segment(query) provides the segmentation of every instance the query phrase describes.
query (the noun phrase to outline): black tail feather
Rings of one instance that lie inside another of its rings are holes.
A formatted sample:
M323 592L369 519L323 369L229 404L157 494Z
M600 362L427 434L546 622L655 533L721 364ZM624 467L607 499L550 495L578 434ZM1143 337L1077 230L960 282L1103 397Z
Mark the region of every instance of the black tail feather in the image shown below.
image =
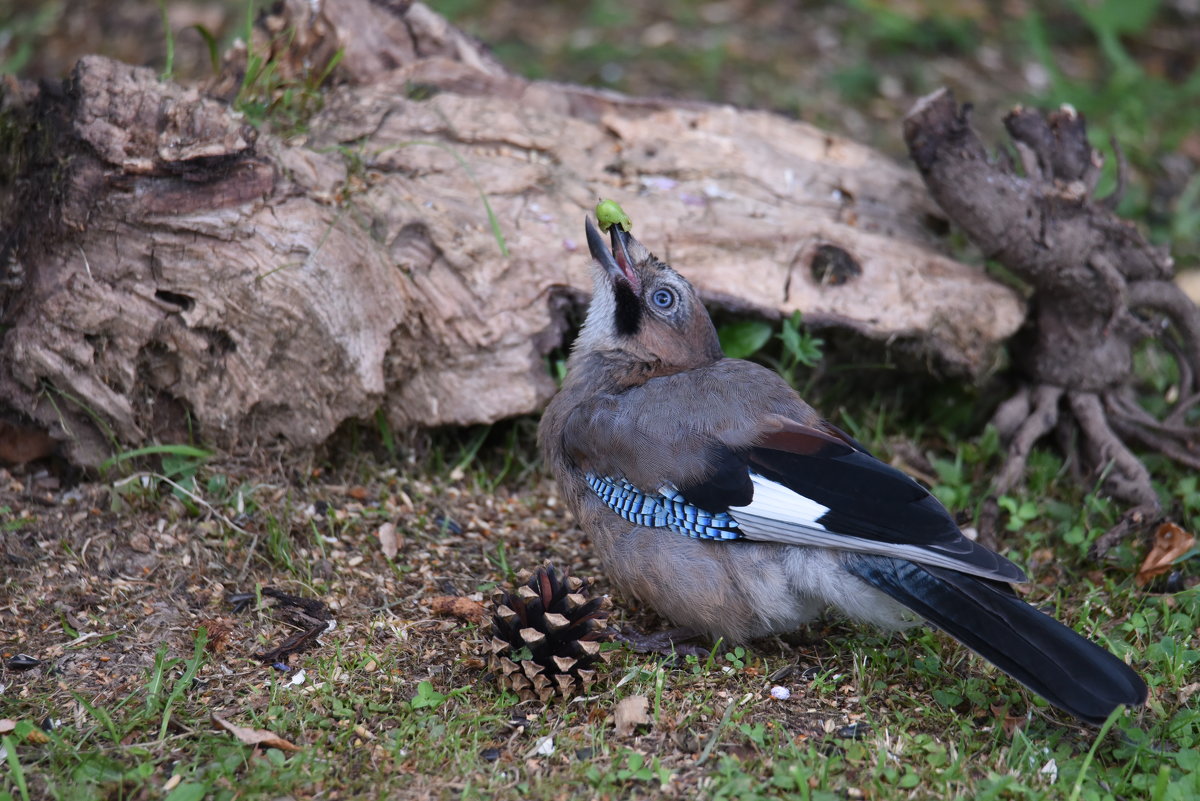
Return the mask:
M1101 724L1117 705L1142 705L1148 691L1140 676L1116 656L1011 594L1007 586L954 571L881 556L851 553L845 563L852 574L874 586L942 630L1057 707L1091 724Z

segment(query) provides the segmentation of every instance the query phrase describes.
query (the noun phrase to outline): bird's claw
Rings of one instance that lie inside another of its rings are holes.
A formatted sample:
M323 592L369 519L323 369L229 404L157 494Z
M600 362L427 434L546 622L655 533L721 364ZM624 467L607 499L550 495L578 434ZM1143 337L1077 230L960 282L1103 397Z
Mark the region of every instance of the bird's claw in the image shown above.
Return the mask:
M709 657L709 651L701 646L686 642L700 636L698 632L685 628L677 628L644 634L626 626L616 637L616 641L624 643L636 653L653 653L662 655L695 656L702 659Z

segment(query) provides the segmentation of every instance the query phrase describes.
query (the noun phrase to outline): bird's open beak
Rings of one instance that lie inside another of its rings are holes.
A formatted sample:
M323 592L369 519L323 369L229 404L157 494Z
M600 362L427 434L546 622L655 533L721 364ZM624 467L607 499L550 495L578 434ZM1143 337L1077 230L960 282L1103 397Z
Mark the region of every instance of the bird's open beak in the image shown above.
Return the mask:
M640 280L634 270L628 250L628 244L631 238L629 234L621 230L620 226L615 224L610 227L611 250L605 243L602 235L589 218L585 218L585 228L589 249L592 256L603 268L615 284L620 279L628 283L635 293L640 290Z

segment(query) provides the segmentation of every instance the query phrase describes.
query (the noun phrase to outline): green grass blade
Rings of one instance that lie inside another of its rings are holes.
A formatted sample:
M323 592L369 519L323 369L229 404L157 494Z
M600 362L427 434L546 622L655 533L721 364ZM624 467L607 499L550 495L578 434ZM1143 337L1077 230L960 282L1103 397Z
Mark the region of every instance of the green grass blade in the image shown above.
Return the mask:
M192 446L180 444L165 444L148 446L120 453L104 461L99 467L100 472L105 472L117 464L144 456L161 455L167 455L199 460L206 460L213 456L213 452Z
M159 732L159 739L163 739L166 735L173 708L190 688L193 680L200 667L204 661L208 639L207 629L201 628L195 638L193 654L188 661L183 675L176 681L164 706L163 717Z
M1125 707L1121 705L1113 710L1105 721L1095 738L1084 760L1073 786L1069 801L1078 801L1082 792L1084 781L1088 773L1100 743L1104 740L1114 724L1123 715Z
M22 766L17 755L16 743L12 737L5 735L0 741L3 745L13 782L24 801L29 801L30 797L26 780Z
M452 156L463 170L478 193L484 207L492 233L502 256L506 258L510 255L505 238L499 224L498 219L494 213L486 194L463 157L453 148L445 143L426 140L416 140L412 141L399 143L393 147L401 147L421 145L435 147L442 150Z
M170 26L169 15L166 0L159 0L159 6L164 34L166 51L164 68L160 78L165 81L172 80L173 76L175 53L175 45L174 36Z

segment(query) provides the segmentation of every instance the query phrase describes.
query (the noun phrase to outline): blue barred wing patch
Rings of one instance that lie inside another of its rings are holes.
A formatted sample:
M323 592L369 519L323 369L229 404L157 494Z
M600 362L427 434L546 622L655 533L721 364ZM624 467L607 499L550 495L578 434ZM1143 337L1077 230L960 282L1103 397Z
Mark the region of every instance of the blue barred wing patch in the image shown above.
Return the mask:
M585 477L589 486L608 507L623 518L637 525L656 528L666 528L693 538L715 540L734 540L743 537L737 521L725 512L711 513L687 502L677 490L665 484L656 494L645 493L624 479L597 476L589 473Z

